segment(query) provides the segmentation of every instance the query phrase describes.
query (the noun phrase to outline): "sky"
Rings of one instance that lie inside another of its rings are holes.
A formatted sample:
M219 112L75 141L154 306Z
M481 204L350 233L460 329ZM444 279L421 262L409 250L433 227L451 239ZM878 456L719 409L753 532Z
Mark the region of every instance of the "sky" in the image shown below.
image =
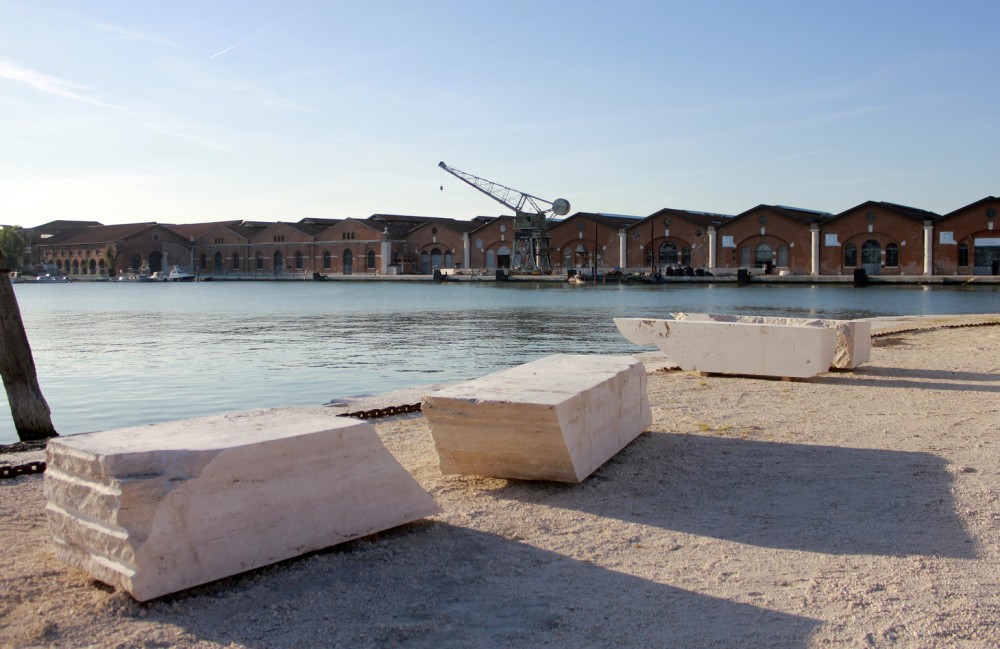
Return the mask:
M1000 3L995 0L903 1L723 0L602 2L438 0L408 1L0 0L0 223L31 227L57 219L92 220L107 224L140 222L189 223L236 219L293 222L305 218L364 218L375 213L449 217L510 214L508 209L438 168L438 162L546 199L566 198L576 210L645 216L666 207L737 215L763 202L838 213L868 200L889 201L944 214L1000 191Z

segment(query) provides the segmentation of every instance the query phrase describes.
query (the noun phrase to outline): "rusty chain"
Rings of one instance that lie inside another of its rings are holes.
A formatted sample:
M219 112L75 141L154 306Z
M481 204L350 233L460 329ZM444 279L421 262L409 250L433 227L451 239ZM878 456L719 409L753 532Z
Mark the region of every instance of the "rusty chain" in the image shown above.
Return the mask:
M391 406L384 408L352 412L339 414L338 416L355 418L360 419L374 419L419 412L422 412L422 403L407 404L396 406Z
M25 475L42 474L46 469L46 462L42 461L36 461L18 465L4 465L0 466L0 479L13 479Z
M984 322L959 324L941 325L936 325L920 327L921 326L904 329L897 329L870 334L872 338L878 338L903 334L934 330L937 329L949 329L992 326L1000 326L1000 321L986 321Z

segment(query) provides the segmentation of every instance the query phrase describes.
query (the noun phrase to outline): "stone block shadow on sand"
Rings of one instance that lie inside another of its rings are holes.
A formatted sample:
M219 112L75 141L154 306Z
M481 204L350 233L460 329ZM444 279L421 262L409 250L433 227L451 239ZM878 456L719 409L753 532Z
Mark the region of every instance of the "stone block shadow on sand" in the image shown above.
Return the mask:
M804 646L820 621L709 596L623 574L495 535L440 523L407 526L381 536L374 549L358 542L343 550L318 553L243 576L249 582L232 589L237 577L169 596L146 605L134 604L126 616L140 616L146 621L175 626L199 640L263 649L280 646L414 647L533 646L570 641L577 647L640 646L645 647ZM428 556L448 552L449 562L427 561ZM183 618L171 603L186 599ZM264 635L250 635L248 621ZM368 603L359 616L358 598ZM270 602L266 608L254 608L259 601ZM262 619L273 619L274 624L261 624Z
M552 484L512 481L490 493L500 499L521 499L665 529L765 547L837 554L870 554L888 556L927 555L974 559L976 547L955 514L951 491L952 477L943 458L928 453L781 443L708 436L654 432L644 434L580 485L570 488Z

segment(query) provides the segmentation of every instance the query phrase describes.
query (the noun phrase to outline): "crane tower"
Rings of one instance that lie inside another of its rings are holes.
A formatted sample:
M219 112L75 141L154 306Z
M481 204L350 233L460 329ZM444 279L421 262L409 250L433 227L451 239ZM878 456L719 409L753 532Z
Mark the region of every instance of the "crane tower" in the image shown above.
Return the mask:
M478 190L515 212L514 221L514 252L512 260L512 267L529 271L540 270L544 271L551 270L549 237L547 232L550 219L555 216L563 216L569 212L570 204L566 199L559 198L552 202L451 167L442 161L438 166Z

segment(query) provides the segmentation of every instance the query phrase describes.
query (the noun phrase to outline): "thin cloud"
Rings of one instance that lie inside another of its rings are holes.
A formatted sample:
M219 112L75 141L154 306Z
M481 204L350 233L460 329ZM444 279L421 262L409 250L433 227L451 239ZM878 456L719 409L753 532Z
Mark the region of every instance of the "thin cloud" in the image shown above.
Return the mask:
M320 4L320 2L314 2L298 11L290 14L281 19L267 25L258 31L243 39L217 52L209 57L210 60L222 55L262 35L276 28Z
M0 78L26 84L41 92L55 96L91 105L115 109L121 108L80 93L85 87L70 81L56 78L37 71L26 68L8 60L0 59Z
M83 24L91 28L114 36L123 39L150 43L175 47L180 47L176 42L164 37L154 34L147 33L116 25L88 20L83 20Z
M219 151L232 152L232 147L212 139L178 131L157 123L144 123L140 126L147 130L174 138L186 140L205 148Z

